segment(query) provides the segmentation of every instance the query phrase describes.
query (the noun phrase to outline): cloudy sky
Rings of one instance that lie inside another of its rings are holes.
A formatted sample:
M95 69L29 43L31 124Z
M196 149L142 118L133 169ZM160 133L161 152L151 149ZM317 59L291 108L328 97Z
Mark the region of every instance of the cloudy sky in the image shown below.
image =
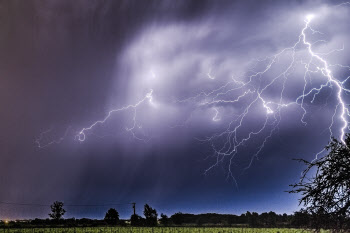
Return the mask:
M349 71L349 3L321 1L101 1L54 1L31 1L2 0L0 6L0 120L0 202L49 204L56 200L64 201L68 205L123 203L136 202L139 215L146 202L162 213L171 214L179 211L194 213L214 212L240 214L246 211L288 213L298 210L298 196L286 193L288 185L297 181L304 167L292 158L314 159L327 143L332 135L340 139L347 130L348 115L343 113L350 100L347 94ZM0 204L0 219L47 217L49 207ZM102 218L109 206L81 207L67 206L67 217L91 217ZM132 212L131 205L117 205L122 218L128 218Z

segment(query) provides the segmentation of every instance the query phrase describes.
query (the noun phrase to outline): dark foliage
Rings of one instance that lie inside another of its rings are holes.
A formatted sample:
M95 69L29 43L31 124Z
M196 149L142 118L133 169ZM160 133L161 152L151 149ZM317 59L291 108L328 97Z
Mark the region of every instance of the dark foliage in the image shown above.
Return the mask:
M49 213L50 218L51 218L56 221L58 221L62 218L66 211L64 210L63 205L64 205L63 202L62 202L57 201L55 202L51 205L51 213Z
M291 222L294 216L285 214L279 215L273 212L259 214L255 212L252 213L248 212L239 216L236 215L211 213L195 215L193 214L189 214L177 213L171 216L170 221L175 225L180 225L184 224L188 225L191 224L195 224L199 226L209 225L226 226L236 225L250 227L287 227L291 226ZM297 225L293 227L298 227Z
M143 226L144 224L144 219L140 216L136 214L133 214L131 217L130 221L132 226Z
M119 223L119 214L116 209L112 208L110 208L107 212L104 219L107 223L111 225L115 225Z
M247 220L247 224L248 222L249 226L255 227L258 226L259 222L258 223L259 218L259 214L255 212L251 213L248 211L246 214Z
M311 216L303 209L301 209L301 210L294 213L294 216L292 220L291 225L294 227L304 228L308 228L309 226Z
M180 225L184 223L186 216L186 214L181 214L183 213L180 212L176 213L173 215L171 217L172 222L176 225Z
M311 162L302 159L298 160L302 162L308 166L303 173L299 182L290 186L294 187L289 193L300 193L302 197L299 202L305 206L305 211L311 218L311 227L316 229L325 228L329 228L337 230L345 229L349 229L350 207L350 135L348 134L345 140L345 144L333 138L331 142L324 149L329 153L321 158L315 160Z
M167 215L166 215L162 213L161 215L160 222L163 226L168 226L170 222L170 220Z
M156 210L151 207L147 204L145 204L144 209L145 222L146 226L156 226L157 224L157 219L158 215Z
M176 213L169 218L166 218L165 215L161 215L160 222L164 227L166 223L162 220L167 219L168 221L168 226L177 226L183 224L187 226L214 226L220 227L224 226L243 227L282 228L312 228L314 219L314 216L303 210L296 212L292 215L283 214L283 215L272 212L258 214L253 212L239 215L223 214L210 213L197 215L193 214ZM85 218L81 219L69 218L71 219L62 219L57 222L57 221L50 219L37 219L31 220L11 221L6 224L0 221L0 228L30 228L37 227L35 228L50 227L91 227L106 226L106 220L89 219ZM146 226L145 219L138 215L131 215L131 226ZM119 220L119 225L127 226L127 220Z

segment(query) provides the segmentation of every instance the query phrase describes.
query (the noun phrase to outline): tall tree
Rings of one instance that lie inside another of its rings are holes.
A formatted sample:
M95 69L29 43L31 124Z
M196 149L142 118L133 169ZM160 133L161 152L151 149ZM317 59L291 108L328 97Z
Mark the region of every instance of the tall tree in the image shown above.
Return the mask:
M63 202L56 201L50 206L51 208L51 213L49 213L50 218L51 218L56 221L58 221L62 218L66 211L65 210L63 207L64 206Z
M147 226L156 226L157 224L157 219L158 215L156 210L151 207L147 204L145 204L144 209L144 215L146 219L146 222L145 222Z
M106 213L104 220L109 224L113 225L114 224L118 224L119 220L119 214L116 209L112 208L110 208Z
M325 148L328 154L321 158L316 159L311 162L302 159L298 160L307 165L307 167L302 174L300 181L298 183L291 185L294 188L289 193L300 193L303 197L298 201L306 207L306 211L313 217L311 222L314 223L314 228L332 228L338 230L345 229L343 228L349 229L350 207L350 134L347 134L344 143L333 138L332 140Z

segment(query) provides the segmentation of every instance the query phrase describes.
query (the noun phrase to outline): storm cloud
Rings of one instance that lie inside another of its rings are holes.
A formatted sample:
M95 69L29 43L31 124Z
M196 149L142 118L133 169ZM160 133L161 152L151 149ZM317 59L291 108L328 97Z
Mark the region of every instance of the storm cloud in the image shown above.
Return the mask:
M250 86L234 91L228 91L240 84L229 82L247 82L253 73L263 70L274 55L298 41L307 15L315 14L311 27L321 33L309 30L307 35L316 51L332 65L333 75L343 82L349 75L349 68L333 64L348 64L349 5L324 1L144 1L0 1L0 103L2 107L0 150L0 201L27 203L50 203L57 200L78 204L139 202L138 211L145 202L164 213L185 212L204 212L239 213L247 211L261 211L291 212L297 210L297 197L284 193L289 184L297 180L302 167L290 159L298 157L312 159L330 139L329 125L333 122L332 133L338 137L340 133L339 112L333 117L336 104L335 87L324 89L312 102L312 96L305 99L305 125L302 121L304 112L298 105L282 109L278 124L268 121L267 131L245 144L230 166L238 186L227 177L230 157L217 164L209 173L204 172L218 161L213 149L221 146L226 140L202 141L225 130L255 96L248 96L237 104L206 103L213 100L207 94L219 89L229 94L219 97L228 101L254 89ZM300 45L297 49L295 66L289 71L284 96L285 103L294 101L304 89L305 63L309 57L305 46ZM29 208L0 205L0 218L22 218L45 217L48 211L46 207ZM260 101L247 117L238 138L244 138L263 124L267 113ZM252 83L257 90L290 65L291 53L285 52L268 72ZM107 121L87 131L84 143L76 139L81 130L106 117L109 111L138 103L150 93L152 97L137 106L113 113ZM68 216L101 218L106 209L96 208L68 208ZM282 84L279 80L263 96L270 101L277 101L280 96ZM316 73L305 88L321 85L324 80L321 73ZM273 127L277 127L257 157L252 158ZM118 207L123 218L132 214L128 205ZM38 148L37 139L44 148Z

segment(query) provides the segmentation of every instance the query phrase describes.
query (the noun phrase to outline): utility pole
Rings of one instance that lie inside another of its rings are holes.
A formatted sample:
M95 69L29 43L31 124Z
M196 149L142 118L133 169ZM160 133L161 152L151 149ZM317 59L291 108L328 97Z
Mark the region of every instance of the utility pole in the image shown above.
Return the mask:
M136 215L136 203L131 203L133 208L134 215Z

